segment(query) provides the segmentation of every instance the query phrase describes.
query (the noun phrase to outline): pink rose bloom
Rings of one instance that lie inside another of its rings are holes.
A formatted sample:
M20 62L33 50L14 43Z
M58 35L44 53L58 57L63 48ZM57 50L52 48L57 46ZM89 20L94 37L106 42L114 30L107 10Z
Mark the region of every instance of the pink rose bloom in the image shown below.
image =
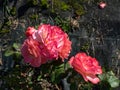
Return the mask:
M46 58L45 58L41 55L41 51L39 47L40 46L38 42L34 40L33 39L31 36L27 38L24 42L21 49L22 56L24 57L24 60L27 64L28 62L31 66L35 67L39 67L42 63L43 64L47 61Z
M67 58L68 57L71 50L71 45L72 43L69 39L67 33L64 38L64 42L63 47L62 45L60 50L59 48L59 55L62 59L63 61L65 57L66 60Z
M75 57L71 57L69 62L72 67L79 73L83 76L84 80L87 81L89 80L90 81L94 84L96 84L100 81L98 77L95 75L99 74L103 74L102 73L101 65L100 67L98 61L94 58L93 58L90 56L88 56L84 53L77 53L79 54L75 55Z
M31 65L35 67L39 67L41 64L45 63L49 60L58 59L58 57L62 58L62 60L66 59L69 55L71 48L71 41L69 39L67 34L62 31L59 27L55 26L47 25L48 24L43 24L38 27L38 30L36 30L32 27L28 27L26 33L27 38L24 42L21 49L22 55L23 56L26 63L30 63Z
M62 58L62 60L68 57L69 54L71 49L71 42L68 37L66 33L62 31L62 29L56 26L46 25L48 24L42 24L44 25L40 25L38 29L38 31L33 34L35 40L36 40L41 43L43 43L44 47L45 48L46 48L49 54L49 55L45 53L44 54L45 56L50 58L51 59L56 58L57 60L58 56Z
M51 27L54 32L53 36L52 34L53 38L57 44L57 48L59 57L62 58L62 62L64 59L68 59L66 58L68 57L71 50L71 45L72 43L69 39L68 35L61 30L62 29L56 26L53 26Z

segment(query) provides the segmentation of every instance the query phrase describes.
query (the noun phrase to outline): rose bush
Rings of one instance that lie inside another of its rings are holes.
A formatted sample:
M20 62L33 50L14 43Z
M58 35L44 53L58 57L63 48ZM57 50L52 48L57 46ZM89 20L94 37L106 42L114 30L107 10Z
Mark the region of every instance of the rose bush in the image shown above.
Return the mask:
M100 80L99 79L96 75L98 74L102 74L102 72L101 65L100 67L98 61L94 58L93 58L90 56L88 56L84 53L79 53L74 56L76 57L71 57L69 61L70 65L80 74L82 75L85 81L89 81L88 80L92 82L93 84L97 84Z
M33 67L38 67L42 64L47 62L49 60L58 59L59 57L63 59L61 60L64 61L64 59L68 59L66 58L68 57L71 50L71 42L68 37L68 36L64 31L63 33L62 29L56 26L46 25L48 24L43 24L38 27L38 30L36 30L32 27L28 27L26 33L27 38L24 42L21 49L22 55L24 58L25 62L30 63L30 65L35 66Z
M24 42L21 49L22 55L24 57L24 61L34 67L38 67L42 64L44 64L50 60L56 60L60 57L64 62L64 59L67 59L71 50L71 44L72 44L70 40L69 39L68 35L64 32L63 33L62 29L57 26L52 26L48 24L43 24L38 27L38 30L37 30L33 27L28 27L25 34L26 34L27 38ZM90 81L94 84L96 84L100 81L98 77L95 75L103 73L102 72L101 66L99 66L99 64L96 59L86 55L85 53L78 53L75 57L71 57L69 61L69 63L76 71L82 75L85 81Z

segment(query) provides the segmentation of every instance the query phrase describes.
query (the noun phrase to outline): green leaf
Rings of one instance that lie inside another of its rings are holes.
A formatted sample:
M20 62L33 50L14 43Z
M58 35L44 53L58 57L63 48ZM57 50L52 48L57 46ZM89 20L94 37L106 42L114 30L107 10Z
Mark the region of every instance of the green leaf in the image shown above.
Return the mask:
M20 47L20 44L18 43L14 43L13 45L13 49L14 47L17 51Z
M66 70L71 68L70 64L67 62L66 62L64 67L65 69Z
M103 84L105 84L105 86L106 86L107 83L110 85L107 88L109 87L115 88L119 86L119 83L120 83L119 79L115 75L112 71L109 71L109 72L104 72L103 74L97 76L100 78L100 80L103 82ZM106 84L105 83L106 83ZM105 87L104 87L105 88Z
M4 29L0 30L0 34L5 34L10 32L11 31L3 28Z
M61 2L61 8L62 10L66 10L70 8L71 7L64 2Z
M109 81L110 86L114 88L119 86L119 80L114 78L112 79L107 80Z
M62 65L55 66L54 70L52 72L51 77L51 81L55 83L59 83L62 78L62 77L64 73L64 64L60 64Z
M107 80L110 85L110 86L114 88L119 86L120 81L119 80L112 71L108 71L110 72L107 72Z
M51 81L54 82L55 82L55 72L52 72L51 77Z
M21 52L15 51L17 52L14 52L16 56L17 57L21 56Z
M37 81L40 81L42 77L40 74L37 78Z
M110 86L114 88L119 86L119 79L115 76L110 76L108 80L108 81L110 85Z
M8 57L9 56L13 55L15 52L9 49L5 52L5 54L4 55Z
M101 81L106 80L106 74L104 72L103 74L99 74L98 77L99 77Z

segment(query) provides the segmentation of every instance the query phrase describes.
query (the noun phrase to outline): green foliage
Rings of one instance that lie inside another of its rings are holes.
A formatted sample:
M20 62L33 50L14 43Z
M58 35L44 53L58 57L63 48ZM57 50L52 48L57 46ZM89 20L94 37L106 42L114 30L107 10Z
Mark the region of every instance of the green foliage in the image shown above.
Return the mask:
M16 7L12 7L11 11L10 9L10 14L13 16L15 16L17 11L16 12Z
M71 29L69 21L70 22L68 19L65 19L59 16L57 16L56 18L55 16L54 22L55 20L55 25L57 25L61 27L65 32L69 32Z
M115 75L112 71L110 71L105 73L104 73L100 75L99 76L100 79L105 82L109 83L110 87L115 88L119 86L120 81ZM105 84L105 83L104 82L104 84Z
M80 1L74 0L69 0L67 1L68 5L72 8L71 9L75 10L74 11L77 15L81 15L85 14L85 11L83 6L83 2L86 2L84 0ZM74 2L74 3L73 4L73 2Z
M50 4L49 5L48 0L41 0L41 6L44 7L49 8Z
M82 5L76 2L76 3L73 4L73 9L74 7L75 12L77 15L81 15L85 13L84 9Z
M28 3L29 1L31 5L38 5L39 4L39 0L28 0Z
M59 14L61 13L61 11L71 10L69 11L74 10L76 14L81 15L85 13L85 11L83 7L82 3L78 2L80 1L70 0L66 1L62 0L53 0L49 2L46 0L41 0L41 6L45 8L47 8L52 12ZM74 2L74 3L73 4L73 2Z
M38 14L33 14L28 16L31 18L32 19L38 19Z
M61 64L61 65L54 67L53 71L52 69L51 77L51 81L55 83L59 83L61 80L63 74L65 73L64 68L64 64Z
M10 32L10 30L2 28L2 30L0 30L0 34L5 34Z
M90 43L88 42L84 44L80 49L80 50L84 52L88 52L88 51L90 47Z
M13 48L16 50L20 49L20 44L18 43L13 43Z
M33 5L37 5L38 4L38 0L31 0L33 1Z
M6 26L10 26L12 23L12 21L7 18L8 19L5 19L4 23Z
M41 23L47 23L52 25L56 25L60 27L61 29L62 27L62 30L68 33L68 31L69 33L71 29L70 24L70 20L66 19L68 18L63 18L58 15L57 16L52 18L53 17L49 16L49 19L42 19Z
M12 55L15 54L16 56L20 56L21 55L20 50L20 44L18 43L14 43L13 46L7 48L7 50L6 50L4 55L7 57Z
M52 11L55 12L57 11L68 10L70 6L63 1L61 0L54 0L52 1L52 5L51 8L52 6Z
M14 54L14 53L15 52L10 49L8 49L7 51L6 49L5 56L10 56Z

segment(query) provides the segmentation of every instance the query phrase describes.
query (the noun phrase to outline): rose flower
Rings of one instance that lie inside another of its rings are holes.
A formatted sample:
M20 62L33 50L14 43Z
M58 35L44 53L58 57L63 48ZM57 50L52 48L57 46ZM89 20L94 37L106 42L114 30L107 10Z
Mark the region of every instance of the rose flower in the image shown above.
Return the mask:
M64 31L63 33L62 29L57 26L53 26L45 24L42 25L41 24L38 28L38 31L33 34L35 35L33 35L35 40L39 42L39 43L43 43L44 44L44 48L45 48L47 49L50 56L49 57L50 59L54 58L58 59L56 58L61 57L63 61L65 59L69 56L69 55L71 48L71 42L68 37L68 36ZM46 54L46 58L48 55L49 54ZM43 51L44 53L44 50Z
M27 37L27 38L24 42L21 49L22 56L24 57L24 61L27 63L31 63L29 64L35 67L39 67L42 64L47 62L49 60L58 59L58 57L62 58L62 61L68 57L71 50L71 42L68 37L68 36L64 31L63 33L62 29L56 26L52 26L47 24L43 24L38 27L38 30L36 30L32 27L28 27L26 33L25 33Z
M96 75L98 74L102 74L102 72L101 65L100 67L98 61L94 58L93 58L90 56L88 56L84 53L79 53L74 56L76 57L71 57L69 61L70 64L74 69L75 70L80 74L82 75L85 81L89 81L88 80L92 82L93 84L97 84L100 80L99 79Z
M46 58L44 58L41 54L42 51L40 50L40 46L38 42L34 40L33 39L32 37L28 37L24 42L21 49L22 56L24 57L24 60L27 64L28 62L31 66L35 67L39 67L39 66L47 61Z

